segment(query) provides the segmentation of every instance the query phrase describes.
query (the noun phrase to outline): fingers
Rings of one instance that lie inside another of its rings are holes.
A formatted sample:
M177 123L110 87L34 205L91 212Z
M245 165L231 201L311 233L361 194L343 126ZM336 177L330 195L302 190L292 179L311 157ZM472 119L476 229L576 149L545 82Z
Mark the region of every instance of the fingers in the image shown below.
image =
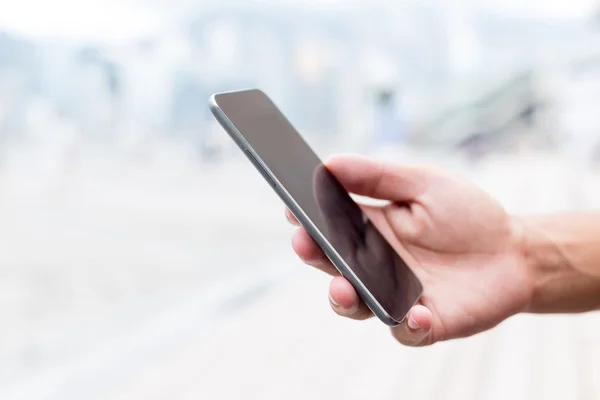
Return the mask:
M416 305L412 307L404 321L399 326L392 329L393 336L401 343L408 346L416 347L429 345L433 343L433 314L429 309L422 305ZM340 276L333 279L330 284L329 291L329 299L332 309L340 316L357 320L364 320L374 316L368 308L360 299L353 287L345 278Z
M364 303L360 301L358 295L353 287L345 278L338 276L331 281L329 289L329 299L331 307L338 315L357 320L363 320L371 317L372 313Z
M298 221L289 209L286 208L285 211L286 218L290 224L294 225L295 226L300 226L299 222Z
M404 321L398 327L392 328L392 333L397 340L404 345L416 347L429 345L433 343L432 333L433 323L433 316L431 311L423 305L416 305L412 307Z
M305 263L313 266L331 275L337 275L339 274L336 268L331 263L319 247L313 240L304 228L298 228L292 235L292 247L296 253Z
M344 278L340 276L336 268L332 265L319 247L313 240L304 228L299 228L292 234L292 247L297 254L304 262L317 268L331 275L336 276L331 282L329 290L329 298L332 309L339 315L353 319L359 320L363 320L372 316L371 312L365 304L361 302L353 286Z
M292 248L302 261L309 265L316 267L324 272L334 276L340 274L335 267L334 267L318 245L317 245L304 228L300 227L292 235ZM289 209L285 210L286 217L291 224L297 226L301 226Z
M327 167L338 179L349 192L364 196L398 202L413 200L425 191L428 183L428 174L424 168L403 165L384 162L369 158L353 155L338 155L333 157L326 163Z

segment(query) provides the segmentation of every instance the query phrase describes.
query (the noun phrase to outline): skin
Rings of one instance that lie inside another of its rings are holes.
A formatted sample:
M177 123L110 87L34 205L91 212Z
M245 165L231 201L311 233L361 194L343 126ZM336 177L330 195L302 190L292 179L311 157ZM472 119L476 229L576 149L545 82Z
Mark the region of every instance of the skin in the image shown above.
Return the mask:
M520 217L508 215L499 203L476 186L431 167L393 164L353 155L340 155L330 159L326 165L348 192L389 202L383 206L363 206L363 210L423 283L424 291L419 303L410 310L405 322L391 331L400 343L411 346L423 346L450 339L465 337L487 330L513 315L522 312L578 312L594 310L600 308L600 215L570 214L541 217ZM372 313L361 301L350 283L341 276L302 227L298 227L292 238L293 249L303 261L333 276L329 289L330 304L334 311L344 317L360 320L372 317ZM286 216L293 225L299 224L287 209Z

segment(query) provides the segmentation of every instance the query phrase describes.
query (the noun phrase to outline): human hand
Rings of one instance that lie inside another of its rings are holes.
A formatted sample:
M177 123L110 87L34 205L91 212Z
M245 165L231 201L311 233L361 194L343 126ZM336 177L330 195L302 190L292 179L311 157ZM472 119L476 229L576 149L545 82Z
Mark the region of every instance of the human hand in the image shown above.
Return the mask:
M384 206L363 206L364 211L422 282L424 291L419 303L413 307L402 325L391 329L394 335L401 343L414 346L428 345L439 341L471 335L489 329L510 316L525 309L531 300L533 292L525 255L520 245L519 234L514 221L494 199L475 186L432 168L397 165L357 156L336 156L326 163L327 167L350 193L390 201ZM361 301L351 284L341 276L302 227L293 234L292 245L299 257L309 264L335 276L330 286L331 307L340 315L355 319L366 319L372 314ZM288 210L287 217L292 223L298 224Z

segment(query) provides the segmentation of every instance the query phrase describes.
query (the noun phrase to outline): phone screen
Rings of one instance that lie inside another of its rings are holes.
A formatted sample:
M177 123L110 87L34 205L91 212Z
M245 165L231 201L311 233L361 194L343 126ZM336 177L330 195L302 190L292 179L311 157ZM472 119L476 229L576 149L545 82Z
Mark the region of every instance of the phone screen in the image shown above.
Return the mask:
M291 196L328 242L387 313L396 321L402 320L423 290L419 280L373 224L369 220L347 192L281 112L265 94L257 89L248 91L217 94L215 100L222 111L268 167L281 185Z

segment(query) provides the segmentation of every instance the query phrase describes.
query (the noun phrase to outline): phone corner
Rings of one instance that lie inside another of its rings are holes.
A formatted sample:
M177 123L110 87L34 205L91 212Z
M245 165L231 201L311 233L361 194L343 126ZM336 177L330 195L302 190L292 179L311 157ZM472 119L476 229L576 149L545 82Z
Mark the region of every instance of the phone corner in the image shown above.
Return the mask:
M394 318L384 309L380 306L378 305L374 307L369 307L375 316L382 322L386 325L390 327L395 327L401 324L402 320L399 321Z
M387 315L378 315L378 317L383 323L389 327L393 328L398 326L403 322L404 318L400 321L396 320L390 316L386 314Z
M253 91L260 94L261 95L268 98L268 96L265 91L257 87L255 87L251 89Z
M210 95L208 102L209 109L213 112L213 115L218 109L217 98L216 98L218 94L217 93L213 93L215 94Z

